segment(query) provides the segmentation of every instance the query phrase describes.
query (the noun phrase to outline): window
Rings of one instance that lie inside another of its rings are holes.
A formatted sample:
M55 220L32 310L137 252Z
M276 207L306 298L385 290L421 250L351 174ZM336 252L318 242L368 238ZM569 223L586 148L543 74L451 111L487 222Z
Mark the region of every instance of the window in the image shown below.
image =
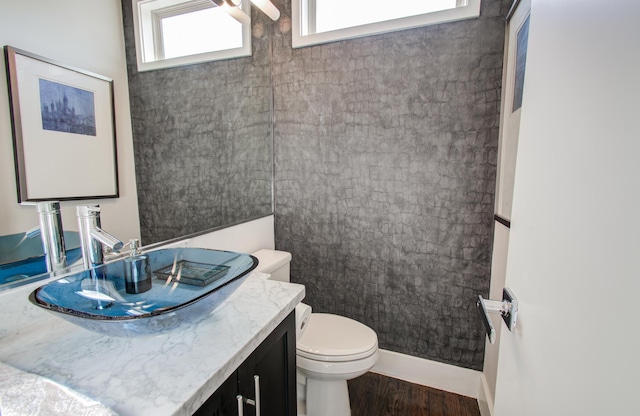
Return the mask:
M207 61L226 59L251 55L250 21L244 24L234 18L221 7L217 6L209 0L132 0L133 5L136 48L138 70L143 71ZM249 2L245 1L240 7L249 15Z
M395 3L384 0L292 0L293 47L299 47L364 36L475 17L479 16L480 0L407 0Z

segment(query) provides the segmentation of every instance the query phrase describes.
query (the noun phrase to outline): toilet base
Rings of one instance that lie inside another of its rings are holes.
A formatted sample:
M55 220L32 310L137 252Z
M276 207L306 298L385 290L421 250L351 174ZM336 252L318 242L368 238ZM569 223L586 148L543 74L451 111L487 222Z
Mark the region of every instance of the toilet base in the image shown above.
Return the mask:
M351 414L347 380L321 380L306 378L306 416L350 416Z
M296 391L297 407L297 416L306 416L307 412L306 411L306 378L298 369L297 374L297 387Z

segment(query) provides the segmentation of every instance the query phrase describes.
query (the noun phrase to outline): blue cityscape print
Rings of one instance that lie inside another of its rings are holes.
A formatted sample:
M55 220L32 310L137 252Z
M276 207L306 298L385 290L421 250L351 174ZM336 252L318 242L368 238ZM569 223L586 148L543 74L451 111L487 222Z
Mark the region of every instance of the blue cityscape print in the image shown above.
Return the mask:
M47 130L92 136L96 136L95 110L94 103L94 93L90 91L85 90L42 79L39 80L41 109L43 129Z

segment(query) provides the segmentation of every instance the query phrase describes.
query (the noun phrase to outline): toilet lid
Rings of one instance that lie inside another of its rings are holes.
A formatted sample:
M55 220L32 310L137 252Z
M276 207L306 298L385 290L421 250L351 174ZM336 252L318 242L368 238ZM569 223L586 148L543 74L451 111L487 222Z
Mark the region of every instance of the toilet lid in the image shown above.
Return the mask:
M377 351L378 346L376 333L370 328L363 324L351 319L337 315L318 313L312 313L305 332L297 342L297 354L307 358L322 361L349 361L368 357Z

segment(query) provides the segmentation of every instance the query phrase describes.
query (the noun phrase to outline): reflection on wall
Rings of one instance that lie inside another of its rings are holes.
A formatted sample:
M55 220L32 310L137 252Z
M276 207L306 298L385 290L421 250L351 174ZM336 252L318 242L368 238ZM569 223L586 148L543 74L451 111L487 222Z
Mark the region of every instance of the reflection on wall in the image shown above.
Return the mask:
M281 22L275 38L274 94L275 103L276 247L293 253L292 280L306 285L307 301L315 311L337 313L362 321L377 331L381 348L474 369L482 369L484 334L474 306L478 294L488 295L489 284L504 31L504 16L512 1L483 0L481 18L292 50L289 27ZM284 16L290 15L289 1L279 1Z
M252 57L137 73L136 65L131 0L122 0L127 58L141 232L142 244L148 244L223 225L233 223L272 212L272 182L269 41L268 35L254 29Z
M102 211L102 225L111 233L124 241L140 237L130 121L126 66L122 41L122 23L121 8L118 2L105 1L89 2L82 0L67 0L60 2L44 2L37 0L23 0L12 2L2 2L0 8L0 45L9 45L69 65L107 76L114 80L114 109L117 122L115 126L118 156L119 198L61 202L64 230L77 230L76 205L85 204L100 204ZM35 206L19 205L17 201L16 181L8 88L6 75L4 69L0 75L0 235L7 235L23 232L38 225L38 214ZM91 172L76 170L88 184L103 173L98 171ZM39 165L34 167L39 173L50 171L52 166ZM76 107L76 116L80 108L69 100L68 107ZM60 107L64 107L64 95ZM83 136L88 140L93 140L88 136ZM5 65L3 56L0 60Z

